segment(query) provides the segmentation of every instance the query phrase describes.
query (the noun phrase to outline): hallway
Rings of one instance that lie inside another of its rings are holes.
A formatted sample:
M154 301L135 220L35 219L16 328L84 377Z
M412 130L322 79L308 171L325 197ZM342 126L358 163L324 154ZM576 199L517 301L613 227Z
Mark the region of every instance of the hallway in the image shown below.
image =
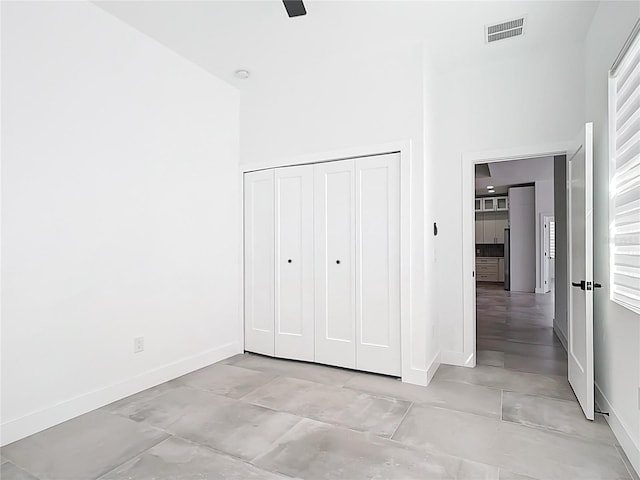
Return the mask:
M489 365L518 371L561 376L567 376L567 355L558 338L553 331L553 315L554 305L553 292L543 295L537 294L505 291L502 286L489 284L477 286L477 364Z

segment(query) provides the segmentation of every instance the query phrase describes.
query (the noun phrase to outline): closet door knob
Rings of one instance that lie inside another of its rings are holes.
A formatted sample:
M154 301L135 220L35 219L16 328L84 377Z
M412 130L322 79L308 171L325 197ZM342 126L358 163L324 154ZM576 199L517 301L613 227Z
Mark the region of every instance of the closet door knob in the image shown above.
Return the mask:
M336 264L340 264L340 260L336 260Z
M292 263L292 259L288 259L287 262L288 263Z

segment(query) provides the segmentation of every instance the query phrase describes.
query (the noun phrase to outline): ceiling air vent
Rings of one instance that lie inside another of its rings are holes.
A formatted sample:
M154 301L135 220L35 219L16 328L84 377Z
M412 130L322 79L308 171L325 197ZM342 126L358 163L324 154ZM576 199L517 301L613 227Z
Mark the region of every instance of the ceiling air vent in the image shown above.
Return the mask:
M492 43L501 40L518 36L523 35L524 29L525 18L521 17L516 19L492 25L486 26L486 43Z

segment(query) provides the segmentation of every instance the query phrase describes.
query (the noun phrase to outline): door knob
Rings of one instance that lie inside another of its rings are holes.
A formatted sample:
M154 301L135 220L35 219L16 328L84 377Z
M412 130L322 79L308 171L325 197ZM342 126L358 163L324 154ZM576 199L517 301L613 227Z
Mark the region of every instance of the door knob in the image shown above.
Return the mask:
M292 259L288 259L287 262L288 263L292 263Z
M572 287L577 287L581 289L581 290L585 290L590 291L595 288L602 288L602 284L589 282L582 280L584 281L578 282L571 282Z
M340 264L340 260L336 260L336 264Z

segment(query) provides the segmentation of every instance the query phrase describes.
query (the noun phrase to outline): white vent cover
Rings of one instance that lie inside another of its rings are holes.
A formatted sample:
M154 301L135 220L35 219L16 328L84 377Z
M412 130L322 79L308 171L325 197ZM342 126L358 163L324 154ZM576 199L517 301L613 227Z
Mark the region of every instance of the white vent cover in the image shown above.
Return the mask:
M487 25L485 28L485 38L487 43L492 43L501 40L523 35L525 24L525 17L521 17L519 18L492 25Z

